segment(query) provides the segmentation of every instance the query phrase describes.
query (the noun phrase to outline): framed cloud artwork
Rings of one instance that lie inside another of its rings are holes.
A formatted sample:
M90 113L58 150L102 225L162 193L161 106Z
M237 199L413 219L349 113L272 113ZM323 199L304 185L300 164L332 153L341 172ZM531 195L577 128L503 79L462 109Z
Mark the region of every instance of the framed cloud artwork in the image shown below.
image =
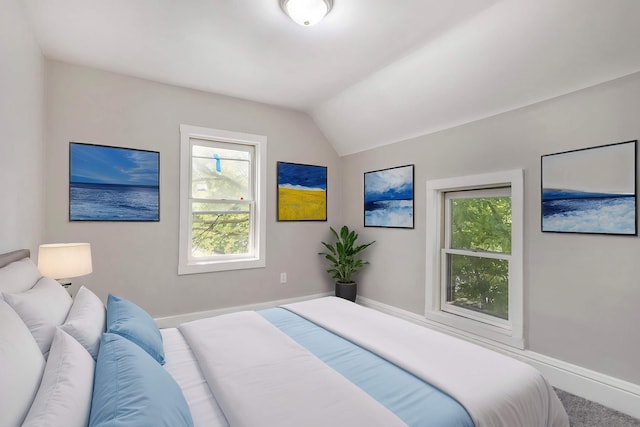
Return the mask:
M327 221L327 167L312 165L282 162L277 162L277 221Z
M159 221L159 152L119 147L71 142L69 150L69 221Z
M364 227L414 228L414 165L407 165L364 173Z
M546 155L541 156L541 227L543 232L628 235L637 236L637 214L636 161L637 141L624 142Z

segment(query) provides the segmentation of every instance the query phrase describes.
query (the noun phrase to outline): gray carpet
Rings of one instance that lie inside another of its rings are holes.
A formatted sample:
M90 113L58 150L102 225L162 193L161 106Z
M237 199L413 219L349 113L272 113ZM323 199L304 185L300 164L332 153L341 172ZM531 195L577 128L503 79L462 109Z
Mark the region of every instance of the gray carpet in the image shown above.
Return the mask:
M634 418L606 407L571 394L562 390L556 389L557 394L564 406L569 416L571 427L640 427L640 420Z

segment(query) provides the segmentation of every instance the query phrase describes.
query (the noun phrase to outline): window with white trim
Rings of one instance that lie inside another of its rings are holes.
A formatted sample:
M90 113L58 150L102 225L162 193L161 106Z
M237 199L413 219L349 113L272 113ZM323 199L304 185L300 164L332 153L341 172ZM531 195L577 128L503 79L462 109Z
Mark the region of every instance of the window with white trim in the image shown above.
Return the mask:
M266 137L257 135L191 126L181 124L180 197L180 231L179 274L185 274L264 267L265 229L266 170L264 166L266 159Z
M524 348L523 335L523 285L522 274L523 252L523 175L521 170L478 175L427 181L427 252L426 317L448 329L476 338L495 341L520 348Z

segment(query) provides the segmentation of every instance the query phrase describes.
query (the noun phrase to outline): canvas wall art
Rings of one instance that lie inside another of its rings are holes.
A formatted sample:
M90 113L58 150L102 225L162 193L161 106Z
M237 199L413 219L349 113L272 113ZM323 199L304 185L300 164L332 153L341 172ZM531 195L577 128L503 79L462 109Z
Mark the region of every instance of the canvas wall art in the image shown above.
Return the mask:
M408 165L364 173L364 227L373 227L414 228L414 165Z
M69 181L69 221L159 221L159 152L117 147L71 142L69 153L70 158Z
M277 221L327 221L327 167L283 162L277 162Z
M546 232L637 235L636 155L637 140L607 145L541 156L541 164L542 210L541 215L542 231Z

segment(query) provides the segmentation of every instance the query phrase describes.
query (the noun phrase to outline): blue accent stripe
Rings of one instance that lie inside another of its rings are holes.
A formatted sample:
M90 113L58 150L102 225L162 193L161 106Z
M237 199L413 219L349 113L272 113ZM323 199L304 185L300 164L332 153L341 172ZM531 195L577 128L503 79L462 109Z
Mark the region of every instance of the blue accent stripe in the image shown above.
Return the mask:
M474 425L466 410L455 400L441 391L404 370L371 352L283 308L274 308L257 312L267 320L331 367L367 393L394 413L408 425L414 427L473 427Z

